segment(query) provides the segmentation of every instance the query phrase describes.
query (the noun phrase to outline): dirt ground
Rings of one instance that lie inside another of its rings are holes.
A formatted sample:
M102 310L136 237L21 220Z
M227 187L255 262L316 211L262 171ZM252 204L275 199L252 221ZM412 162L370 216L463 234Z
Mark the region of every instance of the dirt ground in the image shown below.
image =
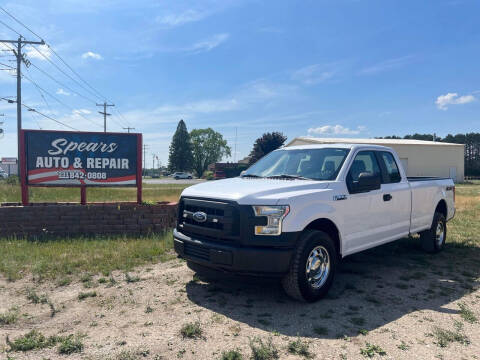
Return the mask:
M476 359L480 357L480 327L475 318L480 316L480 260L478 248L455 248L436 255L428 255L421 252L414 239L406 239L344 259L328 297L314 304L297 303L286 297L277 282L234 278L211 279L196 275L179 259L140 268L127 279L125 273L113 272L113 280L97 276L64 286L51 282L37 283L32 278L11 282L0 278L0 313L13 308L20 315L16 323L0 326L0 359L23 359L221 359L223 351L237 349L246 360L251 357L250 341L257 336L267 342L270 337L279 352L279 359L301 359L302 355L292 355L288 350L289 343L300 338L305 341L312 356L318 359L359 359L367 357L360 352L367 349L367 343L378 346L387 354L372 356L385 359ZM7 335L11 341L33 329L42 332L45 336L56 335L82 334L83 352L60 356L56 347L24 352L8 352ZM185 323L197 321L203 333L198 339L184 338L180 332ZM45 294L55 311L48 304L34 303L26 297L33 291L40 296ZM80 300L78 294L95 291L96 296ZM461 306L467 313L460 312Z

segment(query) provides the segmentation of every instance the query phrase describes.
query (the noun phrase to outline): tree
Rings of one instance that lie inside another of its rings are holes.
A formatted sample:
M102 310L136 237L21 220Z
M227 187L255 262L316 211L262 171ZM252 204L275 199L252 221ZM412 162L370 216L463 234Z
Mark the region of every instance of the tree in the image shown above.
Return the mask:
M190 137L192 142L193 154L193 167L198 177L201 177L208 167L208 165L219 161L225 156L231 156L231 150L223 136L219 133L210 128L206 129L193 129L190 133Z
M189 133L188 133L186 125L184 121L180 120L177 126L176 132L173 136L171 144L170 143L169 154L168 169L170 172L177 171L190 171L192 168L193 159L192 152L192 145Z
M253 148L250 154L250 164L254 163L267 154L275 150L283 145L288 138L282 134L284 133L276 132L272 132L270 133L264 133L261 138L256 139L255 144L254 142Z

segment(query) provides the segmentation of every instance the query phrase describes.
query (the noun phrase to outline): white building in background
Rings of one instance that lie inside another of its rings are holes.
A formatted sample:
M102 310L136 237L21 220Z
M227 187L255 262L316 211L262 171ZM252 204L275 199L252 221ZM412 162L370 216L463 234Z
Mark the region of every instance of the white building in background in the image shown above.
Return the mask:
M427 176L450 177L456 182L464 182L464 149L465 145L461 144L417 140L401 139L364 139L342 138L325 138L303 137L296 137L285 146L320 144L347 143L370 144L387 146L393 148L397 153L403 165L407 172L407 176Z

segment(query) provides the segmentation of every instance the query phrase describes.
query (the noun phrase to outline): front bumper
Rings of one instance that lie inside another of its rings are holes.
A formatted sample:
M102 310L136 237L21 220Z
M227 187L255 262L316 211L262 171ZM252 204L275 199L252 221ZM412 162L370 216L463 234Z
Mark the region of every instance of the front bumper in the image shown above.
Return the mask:
M223 271L246 274L257 274L282 275L288 272L291 258L293 252L293 248L240 246L236 244L228 243L220 243L203 240L195 239L184 234L174 229L173 233L174 239L174 248L177 254L189 261L208 267ZM281 236L291 237L288 242L294 244L298 233L285 233Z

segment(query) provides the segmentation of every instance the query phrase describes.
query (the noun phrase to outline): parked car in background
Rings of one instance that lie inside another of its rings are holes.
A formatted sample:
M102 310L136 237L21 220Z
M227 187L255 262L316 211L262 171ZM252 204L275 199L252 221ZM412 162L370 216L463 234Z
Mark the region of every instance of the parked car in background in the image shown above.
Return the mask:
M346 256L417 233L421 235L419 241L427 252L438 252L443 249L447 235L447 223L455 214L455 187L451 178L408 177L394 149L382 146L351 144L330 144L325 145L295 146L276 150L262 158L239 177L194 185L184 190L179 201L179 215L174 233L174 250L186 260L189 267L200 272L207 269L269 277L274 276L281 278L286 293L298 300L315 301L326 295L333 281L339 260Z
M172 176L175 180L184 179L191 179L193 178L191 174L184 172L175 172Z
M1 168L0 169L0 179L4 179L8 178L8 174Z

